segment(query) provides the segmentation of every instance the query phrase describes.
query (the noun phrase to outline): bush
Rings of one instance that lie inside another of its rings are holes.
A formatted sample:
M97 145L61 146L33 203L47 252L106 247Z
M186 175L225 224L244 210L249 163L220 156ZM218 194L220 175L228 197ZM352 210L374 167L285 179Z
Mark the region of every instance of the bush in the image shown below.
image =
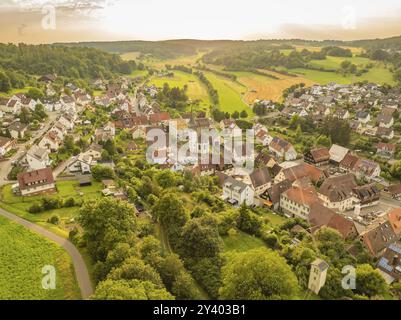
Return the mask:
M42 206L44 211L48 211L60 208L60 200L56 198L43 198L42 201Z
M64 207L68 208L73 207L76 205L75 200L75 199L71 197L71 198L65 200L63 206Z
M38 203L34 203L28 210L28 212L32 214L36 214L41 212L43 211L43 207Z
M47 221L47 222L52 224L54 225L58 225L60 222L60 217L57 215L52 215Z

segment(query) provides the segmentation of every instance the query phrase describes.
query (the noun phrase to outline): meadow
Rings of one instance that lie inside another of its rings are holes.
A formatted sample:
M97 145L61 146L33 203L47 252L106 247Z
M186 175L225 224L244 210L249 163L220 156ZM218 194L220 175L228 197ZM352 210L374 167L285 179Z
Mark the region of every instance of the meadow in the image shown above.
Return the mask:
M18 196L13 193L10 185L6 185L1 189L0 200L0 207L27 220L38 224L49 229L59 235L64 237L68 237L68 233L74 224L74 219L78 213L79 207L64 208L56 209L35 214L28 213L29 208L35 203L40 203L42 196L24 197ZM58 194L47 196L49 198L56 198L64 200L69 198L73 198L77 201L83 201L86 199L94 199L102 197L101 191L102 187L101 183L93 181L92 186L84 187L80 187L78 181L60 181L56 183ZM47 222L48 219L54 215L58 215L61 221L60 221L59 225L54 225Z
M61 248L55 244L28 230L21 226L0 217L0 275L0 300L76 300L81 298L78 286L77 285L71 260L67 253ZM42 268L48 265L56 267L56 290L44 290L42 287L42 278L43 280Z

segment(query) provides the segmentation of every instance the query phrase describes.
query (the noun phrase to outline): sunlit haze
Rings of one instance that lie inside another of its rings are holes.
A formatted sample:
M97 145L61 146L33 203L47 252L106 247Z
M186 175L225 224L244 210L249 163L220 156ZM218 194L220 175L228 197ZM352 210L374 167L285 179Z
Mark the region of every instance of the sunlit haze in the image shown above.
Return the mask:
M207 39L245 39L278 38L333 39L342 39L346 40L395 36L401 32L401 5L399 0L381 0L379 10L376 2L360 0L349 1L345 0L329 1L307 0L302 1L286 0L277 1L255 0L204 0L200 1L166 0L86 0L58 0L54 1L34 0L29 1L17 0L2 0L0 4L0 42L28 42L32 43L70 41L99 40L128 40L133 39L156 40L186 38ZM51 5L55 8L55 29L43 29L42 22Z

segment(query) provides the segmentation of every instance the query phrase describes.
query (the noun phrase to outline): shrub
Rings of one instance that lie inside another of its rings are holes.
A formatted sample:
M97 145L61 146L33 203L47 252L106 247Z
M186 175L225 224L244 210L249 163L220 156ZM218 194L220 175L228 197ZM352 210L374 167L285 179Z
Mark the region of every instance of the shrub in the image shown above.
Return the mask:
M47 222L52 224L54 225L58 225L60 222L60 217L57 215L52 215L47 221Z
M64 202L63 206L67 208L74 207L76 204L75 199L71 197L71 198L66 199Z
M38 203L33 203L35 204L32 204L30 208L29 207L28 212L32 214L36 214L41 212L43 211L43 207Z
M56 198L43 198L42 201L42 206L44 211L48 211L52 210L57 209L60 207L60 200Z

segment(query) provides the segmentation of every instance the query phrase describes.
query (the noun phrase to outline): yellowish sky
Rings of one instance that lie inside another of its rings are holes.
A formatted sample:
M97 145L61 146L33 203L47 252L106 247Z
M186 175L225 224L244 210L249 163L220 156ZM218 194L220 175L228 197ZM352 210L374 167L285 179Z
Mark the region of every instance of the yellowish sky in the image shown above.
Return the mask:
M362 0L338 0L334 1L316 0L282 0L276 1L262 0L116 0L0 0L0 42L18 42L37 43L96 40L128 40L133 39L154 40L184 38L213 39L301 38L312 39L357 39L395 36L401 34L401 4L399 0L384 0L377 2Z

